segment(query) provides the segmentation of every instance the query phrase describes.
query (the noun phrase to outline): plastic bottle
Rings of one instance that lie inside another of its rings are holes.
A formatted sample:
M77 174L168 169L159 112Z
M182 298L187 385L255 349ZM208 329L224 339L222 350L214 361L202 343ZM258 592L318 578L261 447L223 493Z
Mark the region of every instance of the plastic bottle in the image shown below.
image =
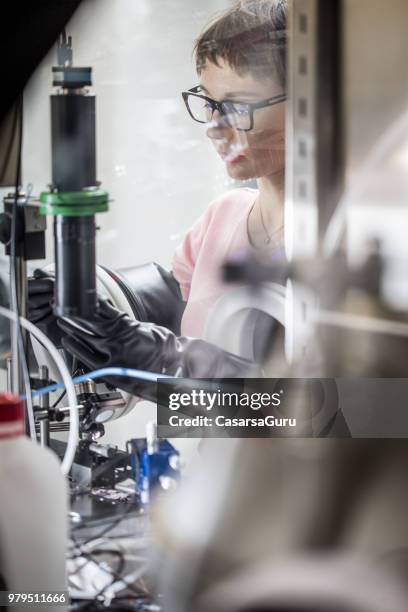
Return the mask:
M10 394L0 394L0 575L10 593L28 593L67 591L66 567L68 499L66 483L57 458L51 451L31 441L24 433L23 407L18 397ZM34 603L10 607L11 612L27 612L33 610L48 612L63 612L68 610L68 602L64 605Z

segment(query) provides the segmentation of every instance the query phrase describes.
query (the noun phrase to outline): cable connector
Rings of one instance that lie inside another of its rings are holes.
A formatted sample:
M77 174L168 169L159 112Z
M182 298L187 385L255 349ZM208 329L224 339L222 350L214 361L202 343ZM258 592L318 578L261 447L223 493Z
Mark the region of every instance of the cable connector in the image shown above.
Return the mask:
M65 28L61 33L58 39L57 44L57 60L59 66L72 66L73 60L72 36L67 36Z

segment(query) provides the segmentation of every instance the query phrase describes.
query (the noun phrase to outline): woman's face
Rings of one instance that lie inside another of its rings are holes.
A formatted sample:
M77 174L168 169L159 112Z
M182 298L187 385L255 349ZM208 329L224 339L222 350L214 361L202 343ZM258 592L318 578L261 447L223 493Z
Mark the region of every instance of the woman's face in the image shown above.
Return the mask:
M211 140L215 148L226 164L227 171L231 178L239 180L245 180L263 177L283 172L285 161L285 103L281 102L273 106L257 109L254 113L254 122L253 129L248 132L236 130L222 122L219 113L215 111L211 121L207 126L207 135ZM230 100L238 102L256 103L284 93L282 87L270 79L261 80L249 74L241 76L223 60L219 59L219 67L209 61L200 73L200 84L205 95L219 102Z

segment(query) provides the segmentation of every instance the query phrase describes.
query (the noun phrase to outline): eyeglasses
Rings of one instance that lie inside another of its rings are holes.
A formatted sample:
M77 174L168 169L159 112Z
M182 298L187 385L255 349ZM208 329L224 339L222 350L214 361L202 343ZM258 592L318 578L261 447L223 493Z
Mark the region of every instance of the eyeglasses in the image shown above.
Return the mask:
M275 105L286 100L286 94L278 95L256 103L243 103L234 101L226 100L219 102L212 99L199 93L201 89L199 85L189 90L181 93L187 109L192 119L200 123L207 123L211 121L214 113L217 109L227 126L242 131L249 131L253 129L254 123L254 112L259 109Z

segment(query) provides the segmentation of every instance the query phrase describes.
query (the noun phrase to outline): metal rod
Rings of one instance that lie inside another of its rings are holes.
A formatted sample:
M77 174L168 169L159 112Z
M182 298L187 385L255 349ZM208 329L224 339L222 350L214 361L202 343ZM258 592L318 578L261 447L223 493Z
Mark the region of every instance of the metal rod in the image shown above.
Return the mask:
M18 256L16 259L16 274L17 310L21 316L26 317L27 315L27 297L28 293L27 280L27 265L24 256ZM17 380L14 386L14 392L19 395L25 393L24 378L22 367L22 359L25 359L25 355L27 355L27 332L20 327L19 331L16 326L12 325L16 333L17 350L16 351L16 364ZM26 432L28 436L30 433L29 421L27 417L26 401L24 403L26 419L25 424ZM18 333L21 333L24 355L20 355L21 349L21 345L18 344Z
M7 390L10 394L12 391L12 360L10 356L7 360Z
M48 418L44 418L40 420L40 442L41 446L50 446L50 424ZM49 406L49 393L45 393L39 397L39 402L40 408L48 412ZM49 374L48 367L44 365L39 367L39 371L40 379L43 380L48 381Z
M19 358L18 335L18 326L11 322L11 328L10 332L11 338L11 371L10 376L11 392L18 395L20 392L20 379ZM12 289L10 296L11 308L15 313L17 310L17 305L15 302L15 296ZM12 278L14 272L12 268L14 259L10 258L10 278ZM18 267L16 263L16 283L18 287L17 272ZM18 288L17 290L17 303L18 301Z
M49 429L51 433L69 431L70 425L69 427L69 422L55 423L54 424L53 422L49 424ZM41 421L38 423L36 423L36 429L38 433L41 433L41 426L40 428Z

